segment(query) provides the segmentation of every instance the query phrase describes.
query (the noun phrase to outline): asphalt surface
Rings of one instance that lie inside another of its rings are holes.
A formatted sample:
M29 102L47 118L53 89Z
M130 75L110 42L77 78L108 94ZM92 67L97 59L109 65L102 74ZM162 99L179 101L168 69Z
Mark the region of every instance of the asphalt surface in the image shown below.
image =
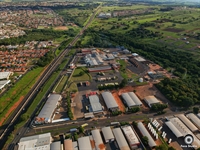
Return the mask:
M13 131L14 131L14 127L16 123L17 123L25 108L28 108L38 93L41 88L54 71L56 70L61 61L71 48L71 46L75 44L80 37L84 31L89 25L94 18L96 13L100 7L99 5L96 10L90 18L88 22L84 28L79 32L74 39L62 53L56 58L51 62L43 74L40 78L20 104L15 110L12 114L7 120L3 126L1 126L0 133L0 149L3 149L3 147L8 138L9 134ZM10 150L14 149L14 148L16 144L19 140L27 131L29 126L30 126L31 122L34 117L36 110L27 122L25 126L20 129L19 130L17 134L18 135L14 135L15 137L13 141L9 146L7 149Z

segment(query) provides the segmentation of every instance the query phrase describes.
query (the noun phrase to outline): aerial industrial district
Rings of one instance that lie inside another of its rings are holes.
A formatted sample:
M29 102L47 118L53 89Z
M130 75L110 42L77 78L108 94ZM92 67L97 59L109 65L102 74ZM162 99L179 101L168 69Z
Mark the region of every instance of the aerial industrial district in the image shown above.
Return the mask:
M148 149L152 149L164 143L176 149L181 149L196 148L200 147L200 118L200 114L196 115L192 113L184 114L176 110L156 88L153 84L157 82L164 77L173 78L177 78L158 65L140 56L136 53L132 53L123 47L109 48L105 49L95 48L87 48L79 49L67 67L62 73L63 77L68 76L66 87L69 92L64 94L57 93L55 88L53 92L48 95L43 106L38 114L32 121L30 127L23 136L16 144L19 150L31 149L38 150L92 150L100 150L109 149L113 150ZM166 110L161 110L155 113L152 108L158 104L165 105ZM1 79L8 79L11 72L1 72ZM124 80L121 73L124 69L127 76L126 86L124 85ZM9 79L1 82L9 83ZM55 87L59 86L60 80ZM71 114L66 112L70 109ZM65 129L59 131L58 128ZM20 132L15 136L20 136Z
M11 145L8 149L14 148L20 150L109 150L162 149L163 145L171 149L181 150L196 149L200 148L200 114L182 111L173 106L160 92L154 84L159 82L164 78L178 78L154 62L130 51L121 45L115 48L77 48L71 57L67 53L63 53L63 60L69 59L70 61L61 72L61 79L57 81L52 91L47 93L47 97L42 98L42 103L37 105L37 112L35 116L28 119L31 123L19 129L13 140ZM2 95L11 85L11 79L17 83L24 75L17 75L16 72L29 72L26 66L29 61L28 57L32 59L42 57L48 52L47 47L55 44L51 41L45 41L41 42L33 41L25 44L22 48L27 47L31 49L24 52L20 50L16 51L12 47L10 51L4 51L0 52L1 60L0 84L0 88ZM73 45L84 30L82 30L69 45L68 50ZM24 111L28 108L21 106L20 111ZM11 129L7 127L1 136ZM54 63L50 63L49 67L54 67ZM39 47L39 50L34 50L35 46ZM50 71L47 67L46 74ZM39 88L37 91L44 90ZM2 123L6 118L0 122Z

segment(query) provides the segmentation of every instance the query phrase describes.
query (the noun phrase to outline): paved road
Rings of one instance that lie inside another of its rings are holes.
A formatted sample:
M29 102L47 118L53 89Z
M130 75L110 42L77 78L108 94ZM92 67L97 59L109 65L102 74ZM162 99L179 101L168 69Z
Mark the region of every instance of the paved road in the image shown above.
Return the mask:
M0 149L2 149L5 143L8 138L9 134L14 130L14 126L17 122L17 121L23 112L24 111L23 108L28 108L40 89L44 84L50 76L60 63L64 57L70 50L72 45L74 45L80 37L84 31L87 28L94 18L96 13L100 7L99 5L93 14L90 18L88 22L83 29L79 32L71 43L69 43L69 45L58 57L51 62L49 66L38 81L27 95L22 102L15 111L11 117L7 120L6 124L2 127L1 128L0 135L1 133L0 140ZM18 133L21 133L17 135L16 134L13 141L9 146L8 148L9 150L14 149L15 145L24 134L25 133L27 132L28 128L30 125L34 115L34 112L31 118L28 120L25 126L20 129Z

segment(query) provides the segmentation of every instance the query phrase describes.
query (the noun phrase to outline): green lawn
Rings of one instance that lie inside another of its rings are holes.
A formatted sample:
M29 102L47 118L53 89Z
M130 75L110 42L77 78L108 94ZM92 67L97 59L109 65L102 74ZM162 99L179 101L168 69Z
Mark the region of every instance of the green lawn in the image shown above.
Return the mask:
M64 75L61 81L55 90L56 93L61 93L63 89L68 78L68 76Z
M7 114L9 110L19 99L23 99L29 91L33 85L34 85L36 81L38 76L40 75L44 68L40 67L38 67L30 71L26 74L12 87L2 96L0 98L0 119L4 118L4 119L8 117L6 114ZM11 111L10 114L12 113Z
M77 84L76 83L72 83L69 88L68 91L78 91Z
M87 73L86 72L85 68L76 68L74 72L70 81L72 82L75 81L82 81L91 80L91 76ZM84 73L83 75L79 76L79 74L82 70Z

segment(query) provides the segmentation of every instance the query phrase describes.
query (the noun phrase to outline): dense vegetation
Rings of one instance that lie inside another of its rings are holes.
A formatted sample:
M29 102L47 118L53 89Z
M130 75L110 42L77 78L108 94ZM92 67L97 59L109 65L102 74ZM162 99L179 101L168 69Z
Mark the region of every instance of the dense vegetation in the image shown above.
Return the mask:
M117 45L122 45L127 48L133 52L136 52L148 59L154 62L159 64L165 68L174 68L174 74L180 78L176 79L165 79L156 86L166 95L166 97L178 106L187 107L191 106L196 103L200 101L200 79L198 78L200 75L200 61L194 58L192 54L185 52L180 51L166 46L161 45L157 45L153 43L147 43L142 41L141 39L148 38L159 38L161 35L152 31L144 30L141 28L134 29L123 34L117 33L113 33L106 31L102 30L98 31L91 28L91 29L86 32L84 36L92 35L93 38L86 43L86 46L90 45L93 46L105 45L104 41L110 41L110 46ZM94 39L94 43L97 43L97 45L92 43Z
M6 39L4 39L0 40L0 45L8 45L12 44L10 45L21 44L25 44L27 40L28 41L40 41L55 40L56 38L60 38L61 36L66 35L66 39L67 37L71 37L75 36L76 32L72 29L67 30L63 31L58 31L51 29L31 29L33 30L28 30L24 31L27 33L23 36L17 37Z

